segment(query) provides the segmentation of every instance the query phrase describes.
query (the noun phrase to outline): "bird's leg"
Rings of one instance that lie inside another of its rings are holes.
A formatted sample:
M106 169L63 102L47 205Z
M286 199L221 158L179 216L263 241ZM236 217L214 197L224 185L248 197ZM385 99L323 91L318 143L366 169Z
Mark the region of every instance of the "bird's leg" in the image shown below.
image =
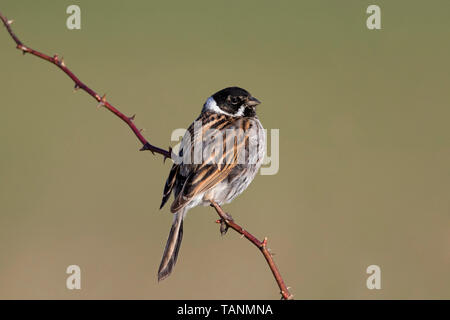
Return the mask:
M222 219L221 218L220 227L220 232L223 237L226 233L227 233L228 229L229 228L227 223Z
M220 223L220 232L222 236L226 234L228 230L229 227L226 221L233 221L233 220L232 216L228 213L227 213L222 210L221 209L220 215L221 219L219 219L215 222ZM212 208L213 207L215 207L214 204L216 203L212 200L210 200Z
M234 221L231 215L232 214L230 214L226 212L224 212L225 216L225 219L229 221Z

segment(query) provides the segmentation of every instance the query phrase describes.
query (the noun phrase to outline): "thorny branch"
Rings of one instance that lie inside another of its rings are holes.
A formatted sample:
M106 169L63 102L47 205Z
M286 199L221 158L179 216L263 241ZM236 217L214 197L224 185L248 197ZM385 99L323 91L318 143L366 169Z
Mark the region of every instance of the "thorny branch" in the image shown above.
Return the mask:
M239 225L226 213L223 210L218 204L211 200L211 205L214 207L220 218L217 222L220 223L225 222L228 227L230 227L247 239L259 249L264 256L280 289L281 294L283 299L293 299L293 295L289 294L289 288L285 284L277 267L273 259L273 255L267 247L267 237L265 237L263 241L259 240L246 230ZM225 228L222 233L226 232Z
M16 48L22 51L23 54L29 53L55 65L74 81L74 86L75 90L82 89L96 100L101 105L118 117L127 124L136 136L143 146L140 151L150 150L154 155L156 153L161 155L165 158L172 158L172 151L169 146L169 150L162 149L149 143L142 134L142 130L138 129L134 123L135 115L129 117L125 115L117 109L106 100L106 95L101 96L80 80L65 64L64 59L59 57L57 54L50 56L25 46L14 33L11 28L12 20L8 20L0 11L0 17L9 34L16 44ZM225 233L227 228L230 227L254 244L263 254L281 291L282 299L293 299L281 276L279 271L274 262L272 255L267 248L267 237L262 241L260 241L250 233L234 222L234 220L227 214L223 210L217 203L213 202L211 204L217 212L220 218L217 222L223 223L227 226L221 228L222 233Z

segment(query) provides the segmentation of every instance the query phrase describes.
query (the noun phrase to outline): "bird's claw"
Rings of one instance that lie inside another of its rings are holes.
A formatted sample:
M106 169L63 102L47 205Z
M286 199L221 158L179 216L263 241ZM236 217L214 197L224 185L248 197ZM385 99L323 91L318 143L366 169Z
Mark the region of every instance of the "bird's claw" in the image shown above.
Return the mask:
M220 232L223 237L227 232L229 228L228 224L227 224L226 220L229 221L233 221L233 219L231 215L227 213L225 213L225 221L224 219L220 219L215 222L220 223Z
M227 232L229 227L227 223L223 220L221 220L220 225L220 232L223 237Z

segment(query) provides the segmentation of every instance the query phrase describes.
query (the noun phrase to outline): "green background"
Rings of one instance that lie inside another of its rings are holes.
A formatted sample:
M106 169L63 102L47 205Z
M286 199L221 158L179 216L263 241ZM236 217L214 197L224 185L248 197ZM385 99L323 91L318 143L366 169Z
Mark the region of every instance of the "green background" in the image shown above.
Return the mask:
M163 147L176 144L169 140L173 129L186 128L198 114L207 96L229 85L243 86L263 102L258 111L264 127L280 129L280 169L277 175L257 177L248 190L225 209L241 224L261 239L266 235L280 270L296 299L450 298L450 189L449 110L450 1L36 1L1 0L0 11L15 22L12 27L25 44L49 54L58 53L81 79L129 116L136 112L136 123L153 144ZM158 210L170 164L160 157L138 151L140 145L128 128L83 92L72 93L73 82L53 65L16 50L4 27L0 29L0 298L73 299L117 298L158 299L279 299L278 289L262 256L251 244L232 231L221 238L213 209L204 206L189 211L179 260L172 276L158 284L156 274L172 219L168 209ZM66 290L66 267L74 263L82 267L82 290ZM366 29L366 7L375 3L381 6L382 30ZM81 8L82 30L66 29L66 7L77 3ZM381 266L382 290L366 289L366 268L373 264Z

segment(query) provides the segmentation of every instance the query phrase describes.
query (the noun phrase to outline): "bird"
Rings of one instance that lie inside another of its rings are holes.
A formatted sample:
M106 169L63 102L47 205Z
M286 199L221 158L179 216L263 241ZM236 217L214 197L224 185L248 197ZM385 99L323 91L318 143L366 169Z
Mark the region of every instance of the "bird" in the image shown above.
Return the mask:
M214 202L219 205L230 203L234 199L246 189L255 177L263 161L266 148L266 139L264 129L256 114L256 108L261 102L246 90L239 87L227 87L215 93L206 100L199 116L188 128L181 142L178 154L170 171L164 187L160 210L165 205L173 192L174 199L169 210L173 213L173 220L158 272L158 281L165 279L171 274L176 263L183 235L183 220L190 209L200 205L207 206ZM221 228L222 233L227 232Z

